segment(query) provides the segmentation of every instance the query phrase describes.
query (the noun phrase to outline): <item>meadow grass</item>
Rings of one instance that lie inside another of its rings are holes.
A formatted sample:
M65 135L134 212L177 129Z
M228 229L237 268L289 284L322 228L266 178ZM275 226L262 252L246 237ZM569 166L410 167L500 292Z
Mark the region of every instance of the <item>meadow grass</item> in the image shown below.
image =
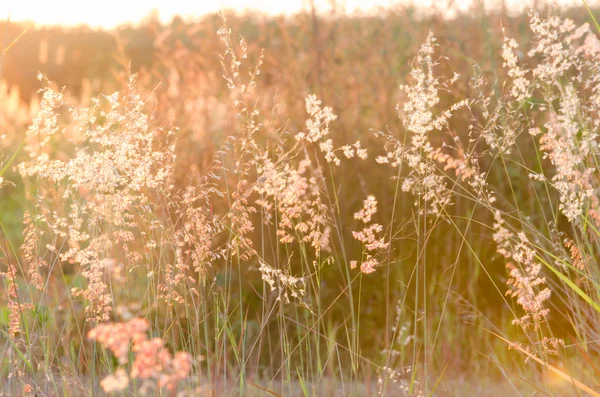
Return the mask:
M133 74L122 52L114 82L120 89L113 94L88 92L78 98L40 73L39 101L21 141L13 112L2 112L4 158L1 174L4 207L24 216L2 216L2 278L5 291L0 308L0 393L7 395L411 395L600 395L599 332L600 308L598 258L600 227L597 130L600 123L599 29L588 7L591 23L576 23L553 11L514 17L483 14L447 22L436 15L417 22L409 14L329 19L309 14L257 24L257 17L206 18L202 24L167 27L156 38L156 65ZM246 39L233 33L246 23L263 26ZM467 27L466 32L451 32L451 27Z

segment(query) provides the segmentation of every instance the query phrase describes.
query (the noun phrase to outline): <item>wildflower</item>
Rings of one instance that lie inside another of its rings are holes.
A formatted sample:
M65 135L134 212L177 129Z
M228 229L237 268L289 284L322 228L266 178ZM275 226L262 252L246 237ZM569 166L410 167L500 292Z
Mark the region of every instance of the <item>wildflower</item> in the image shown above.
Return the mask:
M147 332L149 325L147 320L143 319L135 318L126 323L112 323L100 324L88 332L88 339L92 339L100 343L113 353L121 363L126 363L130 340L139 337Z
M128 386L129 382L129 378L125 370L119 368L114 375L109 375L102 380L100 384L105 393L113 393L118 392L124 390Z
M88 338L95 340L111 351L119 360L120 364L125 364L130 346L134 354L134 359L130 375L120 368L114 375L109 375L100 383L106 393L126 389L130 378L142 380L146 386L148 381L154 381L158 387L173 390L178 382L188 377L191 371L191 356L184 352L177 352L174 357L164 346L163 340L159 338L148 339L146 335L149 325L145 319L136 318L125 323L114 323L100 324L88 333Z

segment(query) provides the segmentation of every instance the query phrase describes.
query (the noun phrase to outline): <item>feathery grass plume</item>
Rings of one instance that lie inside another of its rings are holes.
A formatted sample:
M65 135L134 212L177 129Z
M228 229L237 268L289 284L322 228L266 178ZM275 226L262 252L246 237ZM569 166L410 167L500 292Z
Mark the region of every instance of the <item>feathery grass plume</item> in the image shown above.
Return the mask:
M584 208L592 204L592 210L596 210L598 204L594 194L592 177L595 167L593 159L598 155L597 134L595 130L598 123L598 104L591 98L586 99L582 94L587 90L594 92L598 90L598 83L594 77L598 70L597 59L594 55L597 40L587 24L578 27L569 19L562 20L555 15L543 20L537 13L531 11L530 16L530 26L534 35L534 45L527 55L531 58L540 57L541 61L531 71L531 82L522 83L523 76L526 72L520 69L513 54L505 56L506 62L510 69L509 74L514 78L512 90L523 91L522 86L527 85L526 91L544 92L545 100L537 106L545 117L544 129L533 128L528 131L539 139L541 149L545 152L544 157L549 159L554 166L556 171L551 180L552 186L560 193L560 209L570 222L578 223L584 212ZM520 103L526 95L521 94L517 99Z
M225 48L224 54L220 56L223 76L233 97L233 103L240 121L241 135L239 139L234 139L234 166L231 177L235 179L235 187L231 193L231 201L228 216L230 223L229 228L233 232L233 236L229 243L233 254L246 261L250 259L257 254L250 235L255 229L251 218L256 211L255 207L249 203L249 197L253 191L249 178L256 161L255 157L259 150L254 136L260 129L262 125L258 121L259 112L253 99L254 91L256 84L256 78L260 73L260 67L262 63L262 54L254 69L248 70L248 81L242 77L242 61L247 58L247 45L241 35L239 41L239 56L235 48L231 35L231 30L225 24L225 20L223 17L223 26L219 29L218 34Z
M385 396L384 388L384 384L387 379L398 385L400 390L406 395L413 395L417 397L424 397L425 395L419 382L411 382L405 379L410 377L413 368L408 367L400 371L394 370L387 367L382 367L378 369L377 386L379 396Z
M507 157L520 132L527 131L534 141L539 142L540 158L548 160L554 167L554 174L545 167L543 173L527 172L532 184L542 184L553 187L558 194L558 207L571 226L570 232L584 242L588 237L580 233L589 212L593 212L597 205L597 180L595 176L598 145L595 127L598 117L597 106L589 102L584 92L591 88L585 81L588 74L592 76L598 67L589 43L595 42L587 24L577 28L573 22L553 16L543 20L536 12L530 12L530 26L534 35L533 47L527 54L533 66L530 70L520 65L514 51L518 46L514 40L506 38L503 50L504 66L509 68L508 76L512 78L509 95L498 104L496 115L504 113L517 128L505 128L506 134L500 137L490 135L491 129L481 132L491 149L497 149L501 158ZM570 296L578 294L570 282L570 272L565 263L571 263L574 269L582 269L580 250L570 238L565 240L565 246L551 243L545 248L545 241L561 241L560 233L553 227L546 231L539 230L519 213L517 224L509 225L503 213L492 205L488 205L494 216L494 237L498 253L507 258L509 294L522 307L524 314L512 321L524 329L533 328L541 354L559 354L559 347L565 347L562 339L552 336L553 329L548 322L550 297L553 291ZM561 276L562 284L554 285L549 283L543 271L546 267ZM489 114L490 125L501 118ZM532 101L530 96L543 95L542 101ZM533 355L530 346L516 345ZM529 233L533 234L536 243L530 241ZM534 119L526 114L532 108ZM569 255L564 248L571 250ZM537 126L543 123L543 129Z
M296 134L296 141L305 141L313 143L319 143L320 150L325 154L325 158L328 163L332 163L336 165L340 165L340 160L335 153L332 139L325 139L330 133L329 124L337 118L331 107L322 107L322 101L318 99L315 94L307 96L305 100L306 106L306 110L309 116L305 123L307 132L300 132Z
M352 234L355 239L363 244L363 256L360 261L360 269L362 273L368 274L373 273L380 263L374 256L379 252L388 248L389 243L385 241L385 237L378 236L383 230L383 226L377 223L373 223L367 226L368 223L371 222L372 217L377 211L377 201L374 196L370 195L363 201L363 208L354 214L354 218L361 221L365 227L360 231L353 231ZM351 261L351 268L356 268L358 265L358 261Z
M6 271L0 273L0 278L4 279L6 287L7 297L8 302L7 306L8 310L8 334L12 341L18 345L22 345L23 344L20 336L22 336L22 322L24 314L24 311L32 310L34 308L33 304L23 302L23 297L20 297L18 292L17 277L17 269L14 264L9 262Z
M408 176L403 180L402 190L420 197L426 202L428 207L424 210L435 215L440 215L443 208L451 204L451 192L447 187L445 178L437 172L435 161L431 158L435 150L428 136L432 131L441 130L448 126L448 122L454 111L469 104L467 100L460 101L434 116L434 108L439 102L439 91L454 83L458 77L457 73L447 82L440 82L434 74L434 70L437 62L433 57L437 46L435 38L431 32L421 46L415 58L411 63L410 84L400 86L401 91L405 94L406 99L396 106L404 126L410 135L410 144L406 145L392 135L388 135L386 145L387 151L385 155L377 157L377 162L381 164L389 164L393 167L400 167L403 162L407 164L410 170Z
M305 294L305 282L303 278L295 277L279 269L274 268L261 260L259 269L262 278L270 287L272 291L277 291L277 300L283 303L290 303L292 299L301 301L301 299Z
M510 93L513 99L518 102L522 102L529 96L531 83L527 77L529 70L521 68L518 64L518 57L516 53L519 46L515 40L505 36L503 46L502 57L504 61L503 66L508 68L508 75L512 80L512 85Z
M510 245L510 255L508 258L516 263L509 262L507 265L510 277L506 283L515 288L506 293L517 298L517 303L521 305L525 312L524 316L513 321L514 324L518 324L525 329L532 325L537 332L548 315L549 311L544 302L550 298L551 291L548 287L541 288L546 282L546 278L539 273L542 269L542 264L535 262L535 252L531 247L528 239L524 232L518 233L518 243L507 242L508 235L505 233L496 233L495 238L499 246L506 246ZM507 231L501 227L500 225L501 230Z
M112 300L104 280L105 260L122 247L131 246L140 235L139 220L152 217L152 207L156 194L168 191L174 156L174 144L157 149L156 131L144 109L144 103L135 90L135 80L132 76L126 97L117 93L93 100L93 107L86 109L77 109L64 102L62 94L52 89L49 84L43 91L42 110L28 130L30 160L18 165L20 173L27 177L35 177L41 187L38 192L39 212L32 223L40 232L28 231L29 238L47 232L56 242L68 241L69 249L63 253L51 248L55 256L62 262L72 261L82 268L82 273L88 281L84 289L74 288L72 294L83 296L88 302L87 313L89 320L108 321ZM63 158L51 158L52 139L70 138L74 147L72 151L65 151ZM70 132L59 123L65 109L72 115L74 126ZM64 213L49 209L57 191L65 204ZM31 242L24 247L33 267L43 263L31 250ZM132 254L128 266L136 266L140 260ZM172 140L174 132L165 133Z
M274 208L277 212L277 233L280 243L286 244L297 240L311 244L318 258L322 249L329 250L328 209L321 197L322 176L317 172L315 176L307 176L311 163L309 157L299 161L297 169L292 169L288 163L276 164L264 153L260 162L257 166L257 181L255 189L260 196L256 203L261 206L265 214L265 221L269 222L272 217L270 213Z
M24 342L20 336L22 336L22 321L24 318L24 311L34 309L33 304L23 302L23 296L19 297L18 284L18 270L10 257L8 252L3 252L3 254L6 259L7 271L0 271L0 277L4 282L6 290L8 317L8 336L16 346L24 347ZM0 145L4 146L5 137L3 135L0 139ZM0 190L4 181L0 175ZM0 159L4 160L3 156L0 156ZM8 236L2 236L3 239ZM3 251L6 245L3 245Z

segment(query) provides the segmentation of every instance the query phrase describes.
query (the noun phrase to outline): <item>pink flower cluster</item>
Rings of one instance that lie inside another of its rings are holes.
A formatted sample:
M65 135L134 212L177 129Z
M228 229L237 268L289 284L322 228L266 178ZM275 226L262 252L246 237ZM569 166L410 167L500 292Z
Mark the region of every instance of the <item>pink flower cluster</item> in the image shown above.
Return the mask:
M130 345L134 355L134 359L129 377L123 370L118 370L116 376L111 375L103 380L102 386L106 393L127 388L129 378L143 380L142 388L147 389L154 382L160 388L174 389L178 382L188 377L191 372L192 361L190 354L183 352L178 352L173 356L164 346L164 341L160 338L148 339L146 333L149 328L148 320L136 318L126 323L108 323L99 325L88 333L88 338L97 341L114 354L121 364L126 364Z

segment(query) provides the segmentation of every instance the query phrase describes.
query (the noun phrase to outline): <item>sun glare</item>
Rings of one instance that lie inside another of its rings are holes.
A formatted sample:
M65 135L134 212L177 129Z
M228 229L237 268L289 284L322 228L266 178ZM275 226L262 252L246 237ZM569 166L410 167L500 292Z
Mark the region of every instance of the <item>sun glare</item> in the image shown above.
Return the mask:
M309 7L313 2L309 0L288 0L284 1L264 0L218 0L214 1L202 0L197 1L181 0L156 0L138 1L106 0L99 2L72 0L57 0L53 1L37 0L11 0L0 3L0 18L4 19L10 14L12 21L29 21L43 25L72 25L85 24L95 27L110 28L121 24L139 21L154 10L164 22L176 15L189 16L196 16L225 9L243 10L248 9L258 10L272 14L291 13ZM474 0L421 0L342 0L336 2L348 11L364 11L378 7L385 7L397 4L412 4L423 8L436 7L444 8L450 4L455 8L466 10ZM532 1L505 0L505 4L512 10L521 9ZM332 2L328 0L315 0L314 4L321 9L326 9ZM499 0L486 0L488 4L499 3ZM562 0L561 3L567 3L575 0ZM539 3L546 0L538 0Z
M162 20L170 20L174 15L193 16L216 12L223 9L253 9L275 14L294 12L311 4L306 0L288 0L284 1L262 0L228 0L206 1L173 0L169 1L160 0L134 1L107 0L100 2L86 2L75 0L58 0L54 1L34 0L19 0L0 4L0 18L5 18L10 11L11 20L26 20L41 24L75 25L84 23L93 26L109 28L126 22L137 22L155 9ZM364 9L374 6L385 6L390 4L391 0L355 0L346 2L346 7L353 9ZM329 1L317 0L317 6L324 7Z

